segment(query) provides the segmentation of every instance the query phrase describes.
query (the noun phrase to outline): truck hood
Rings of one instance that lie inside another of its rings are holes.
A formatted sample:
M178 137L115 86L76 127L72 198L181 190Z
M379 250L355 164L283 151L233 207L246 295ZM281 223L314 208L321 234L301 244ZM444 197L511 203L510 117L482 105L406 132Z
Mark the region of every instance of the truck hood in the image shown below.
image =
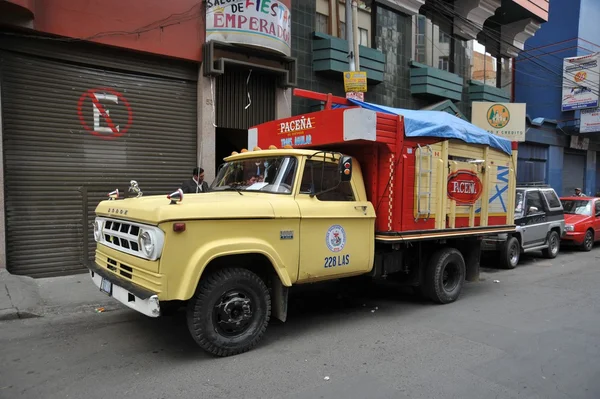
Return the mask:
M565 224L569 224L572 225L584 223L590 220L591 218L592 217L583 215L575 214L565 214L564 216L565 220Z
M276 194L252 193L246 193L240 194L236 192L212 192L197 194L186 194L182 202L172 205L165 195L149 196L138 198L130 198L119 200L105 200L99 203L96 209L96 215L154 224L173 220L212 219L274 218L276 214L269 198Z

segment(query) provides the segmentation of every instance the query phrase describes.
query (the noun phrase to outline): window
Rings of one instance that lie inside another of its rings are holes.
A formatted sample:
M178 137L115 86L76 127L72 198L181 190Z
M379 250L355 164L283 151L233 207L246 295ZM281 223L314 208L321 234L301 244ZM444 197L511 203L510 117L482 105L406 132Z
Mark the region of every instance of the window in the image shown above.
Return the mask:
M262 192L282 194L291 194L295 177L297 166L297 162L296 158L279 156L280 157L267 157L253 158L233 161L225 163L221 168L211 186L211 191L234 191L241 192L245 191Z
M564 214L574 214L578 215L591 216L592 208L590 200L563 200Z
M596 216L600 216L600 201L596 201L595 206L595 212Z
M449 71L449 58L447 57L440 57L438 64L438 69Z
M319 33L321 33L328 34L329 28L329 20L328 16L320 13L316 13L315 26L315 31Z
M526 195L527 213L529 213L529 208L534 207L538 209L538 211L543 212L544 210L542 200L538 191L529 191Z
M367 29L359 28L359 35L360 39L359 40L359 44L362 46L368 47L369 46L368 41L368 31Z
M426 15L415 15L412 20L414 25L413 59L428 66L445 70L454 73L454 61L451 57L452 53L452 48L455 44L456 40L452 37L451 23L446 19L434 13L433 17Z
M543 192L544 196L548 203L551 209L552 208L559 208L561 205L561 203L555 192L552 190L544 190Z
M350 182L340 182L338 165L334 163L310 160L306 162L301 183L300 193L307 194L311 193L311 187L314 181L314 192L317 193L327 190L332 190L316 196L319 201L354 201L355 197Z
M344 22L340 22L340 33L339 38L345 40L346 40L346 26Z
M476 81L495 87L497 86L497 61L496 57L493 57L491 53L487 51L486 45L478 42L477 40L471 40L468 45L472 53L471 64L472 62L470 79ZM491 43L489 46L493 46Z
M439 32L439 37L438 39L440 43L450 43L450 36L441 30Z

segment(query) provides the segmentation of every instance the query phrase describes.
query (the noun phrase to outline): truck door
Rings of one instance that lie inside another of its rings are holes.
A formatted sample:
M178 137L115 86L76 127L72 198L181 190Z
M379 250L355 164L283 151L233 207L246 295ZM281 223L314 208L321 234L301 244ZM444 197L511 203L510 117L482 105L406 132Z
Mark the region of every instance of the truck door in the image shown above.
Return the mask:
M372 204L364 199L359 202L354 184L358 179L352 178L352 182L339 183L338 163L307 160L301 178L300 191L296 199L300 210L300 247L299 282L326 280L344 275L359 274L369 271L372 267L374 250L374 228L375 212ZM310 196L311 187L314 183L314 193L328 191L313 197Z
M538 190L526 191L525 209L524 210L525 217L523 218L525 225L523 228L523 246L524 248L543 244L547 238L548 228L548 224L546 216L546 208Z

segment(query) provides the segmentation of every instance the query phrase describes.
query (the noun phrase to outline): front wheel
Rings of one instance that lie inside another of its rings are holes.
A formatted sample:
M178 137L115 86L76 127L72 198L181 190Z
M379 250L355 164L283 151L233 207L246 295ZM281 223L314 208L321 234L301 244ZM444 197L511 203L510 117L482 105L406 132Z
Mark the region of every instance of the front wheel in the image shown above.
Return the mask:
M425 276L423 291L432 301L442 304L454 302L459 297L464 283L466 272L466 266L462 254L457 250L453 248L443 248L432 255L428 263Z
M500 263L502 268L509 269L514 269L518 265L520 257L520 245L518 239L514 237L509 237L506 241L502 243L500 254Z
M558 234L556 231L552 231L549 233L548 240L548 247L542 251L544 257L549 258L555 258L558 254L560 246L560 239Z
M217 271L202 279L195 295L189 302L187 312L187 321L189 330L196 343L204 350L214 355L223 357L239 354L250 350L259 342L267 328L271 312L271 301L269 292L267 287L261 278L249 270L240 268L225 268Z
M594 235L592 231L588 229L585 236L584 241L581 247L582 250L587 252L592 250L594 243Z

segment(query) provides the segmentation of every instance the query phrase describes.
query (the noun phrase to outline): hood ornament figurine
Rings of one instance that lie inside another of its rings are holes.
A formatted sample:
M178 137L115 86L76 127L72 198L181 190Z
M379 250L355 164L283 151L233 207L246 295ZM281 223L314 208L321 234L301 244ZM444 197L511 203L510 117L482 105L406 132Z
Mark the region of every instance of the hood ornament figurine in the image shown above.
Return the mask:
M142 197L143 193L140 189L138 185L137 181L133 180L130 181L130 186L128 191L131 193L136 194L136 198Z

